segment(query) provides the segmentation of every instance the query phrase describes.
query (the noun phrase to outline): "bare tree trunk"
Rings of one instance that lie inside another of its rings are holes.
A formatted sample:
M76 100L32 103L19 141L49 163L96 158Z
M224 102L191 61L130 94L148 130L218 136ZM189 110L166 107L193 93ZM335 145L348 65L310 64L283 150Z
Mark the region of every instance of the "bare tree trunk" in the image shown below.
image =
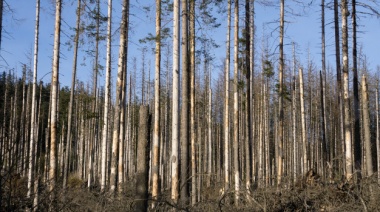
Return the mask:
M36 129L38 125L38 123L36 123L36 103L37 105L36 98L37 81L38 53L39 30L40 3L40 0L36 0L36 11L35 30L34 51L33 82L32 100L31 113L30 139L30 146L29 150L30 150L29 156L28 183L28 187L27 198L30 198L33 187L32 183L34 182L35 174L35 149L36 143L34 142L38 140L38 137L36 135ZM0 166L2 165L1 163Z
M303 172L302 175L305 175L307 171L307 157L306 130L305 108L304 99L304 91L303 76L303 72L301 68L300 67L299 72L300 94L301 112L301 121L302 139L302 155L303 169L302 167Z
M76 32L74 43L74 56L73 63L72 78L70 95L70 99L68 111L68 123L66 141L66 147L65 158L63 175L63 188L65 189L67 185L68 176L71 150L72 137L71 133L72 121L73 107L74 97L74 93L76 81L77 61L77 56L79 40L79 33L81 10L81 0L78 0L77 11Z
M136 178L137 179L136 186L136 201L134 211L147 211L148 207L148 185L149 171L148 173L149 167L149 147L150 139L149 141L150 135L149 137L150 131L150 117L149 110L148 106L140 106L139 115L138 145L137 150L137 158L138 158Z
M153 138L153 149L152 154L153 152L152 173L152 198L157 199L159 192L159 160L160 154L159 150L160 132L160 81L161 57L161 0L156 0L156 38L155 61L155 83L154 106L154 115ZM153 201L153 208L155 204Z
M120 125L121 112L124 105L122 99L122 91L124 82L123 79L123 68L125 64L125 55L126 57L125 47L127 38L126 35L126 23L128 18L127 1L129 0L124 0L123 3L122 14L122 18L120 28L120 44L119 48L118 69L117 75L116 96L114 116L113 130L112 143L111 169L110 182L110 192L115 192L118 186L117 181L118 172L117 174L118 164L122 162L118 160L119 152L120 151L119 147Z
M376 139L377 157L377 161L378 179L378 184L380 184L380 150L380 137L379 114L379 96L378 98L379 92L378 86L377 84L376 93L376 112Z
M50 143L50 156L49 177L49 191L54 199L54 195L57 177L57 121L58 117L57 113L58 101L58 96L59 68L59 63L60 41L61 14L61 0L56 0L56 5L55 26L54 43L53 62L52 79L51 86L52 86L51 90L52 94L51 107L51 121L50 132L51 136Z
M295 183L297 179L297 145L296 126L296 78L295 71L296 67L295 50L295 46L294 42L292 43L293 49L293 60L292 79L292 129L293 149L293 183Z
M239 160L239 124L238 89L238 68L239 70L238 63L238 54L239 25L239 1L235 0L234 11L234 16L235 14L234 21L234 57L234 114L234 130L233 134L234 136L233 140L234 158L234 169L235 191L235 205L238 205L239 194L240 188L240 183Z
M188 205L189 195L189 185L188 181L189 173L189 158L188 160L189 152L188 154L189 137L189 79L188 54L188 0L181 0L182 12L181 16L182 22L181 28L182 35L181 39L182 55L182 93L181 100L182 98L181 111L180 136L180 146L181 144L180 153L180 170L180 197L181 201L184 205Z
M195 0L190 0L190 11L189 15L190 23L190 128L191 150L191 203L193 206L196 202L196 178L197 180L196 173L196 139L195 116Z
M361 117L359 108L360 106L359 98L358 77L357 53L357 37L356 8L356 0L352 0L352 28L353 36L352 40L353 44L352 48L353 54L353 65L352 69L353 73L353 93L354 101L353 99L354 105L354 123L353 136L354 142L353 140L354 150L354 158L355 162L354 166L356 172L357 170L359 174L358 176L360 180L360 175L362 162L361 145L361 138L360 131L361 133L360 124L360 117Z
M231 0L228 0L228 6L227 29L226 50L226 54L225 75L225 95L224 116L224 189L226 193L229 188L229 172L230 168L229 163L229 129L230 131L229 122L230 122L229 117L229 87L230 73L229 75L230 69L230 42L231 20Z
M173 11L173 45L173 82L172 89L173 95L172 93L173 99L172 114L172 147L171 160L170 158L171 164L171 199L176 203L178 202L179 190L179 166L178 159L179 161L178 155L179 135L179 68L180 70L179 59L180 54L179 37L180 25L179 21L180 5L180 0L174 0Z
M284 0L280 0L280 34L279 49L280 53L279 60L279 101L279 116L278 141L278 145L276 148L278 149L277 168L277 185L281 184L281 181L283 169L282 163L283 157L283 140L284 142L283 133L284 112L283 109L283 82L284 60L283 46L284 32Z
M351 136L350 111L349 88L349 75L348 52L348 28L347 23L348 9L347 0L341 0L342 25L342 42L343 64L343 76L344 110L344 114L345 148L345 158L346 176L347 180L351 179L353 172L352 164L351 141Z
M106 69L106 75L105 90L104 113L102 137L102 142L101 171L101 191L104 192L105 190L106 183L107 163L107 145L108 135L108 131L109 101L110 92L111 58L111 35L112 31L111 31L112 9L112 0L108 0L108 16L107 39L107 46Z
M371 177L373 174L372 152L371 143L370 124L370 120L368 104L369 99L368 98L368 87L366 77L363 73L362 80L362 94L363 114L363 125L365 152L366 159L367 177Z

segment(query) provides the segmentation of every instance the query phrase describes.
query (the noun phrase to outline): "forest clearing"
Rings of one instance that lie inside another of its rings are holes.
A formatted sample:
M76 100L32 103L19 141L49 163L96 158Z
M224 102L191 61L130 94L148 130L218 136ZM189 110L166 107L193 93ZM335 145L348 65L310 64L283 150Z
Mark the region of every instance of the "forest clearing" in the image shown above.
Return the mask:
M76 0L26 1L17 5L9 0L0 0L0 124L0 211L363 211L380 211L380 133L379 106L380 66L377 51L378 39L373 43L373 32L366 25L379 29L380 3L376 0L267 0L161 0L141 2L136 0ZM20 14L26 4L35 4L35 13ZM296 21L306 17L309 22L301 28ZM33 19L33 31L22 23L29 23ZM19 47L26 51L32 45L23 59ZM23 44L26 39L33 39L33 44ZM318 11L317 18L309 14ZM301 40L306 39L307 48Z

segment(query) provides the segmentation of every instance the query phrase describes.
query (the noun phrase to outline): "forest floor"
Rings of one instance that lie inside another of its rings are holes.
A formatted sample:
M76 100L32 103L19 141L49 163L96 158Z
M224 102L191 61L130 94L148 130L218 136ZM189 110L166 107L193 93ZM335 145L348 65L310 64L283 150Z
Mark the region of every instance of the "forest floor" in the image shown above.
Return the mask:
M339 184L334 183L326 184L320 182L306 183L298 183L294 185L280 188L274 187L255 189L249 192L245 191L240 191L238 204L235 204L235 193L231 191L220 193L221 185L213 185L208 188L205 185L200 191L202 198L194 205L183 206L174 204L170 201L170 196L169 191L164 192L158 200L154 209L148 209L151 211L167 211L173 209L180 211L294 211L380 211L380 188L376 177L362 179L359 184L343 183ZM135 184L132 180L124 185L125 189L121 194L116 197L106 193L101 193L99 188L94 187L89 190L84 182L77 178L71 177L68 184L68 188L64 191L57 192L56 198L58 205L57 211L132 211L136 201L134 188ZM1 203L0 211L25 211L26 207L31 206L31 201L26 199L26 181L21 178L19 182L15 183L14 191L9 192L9 187L4 182L1 195ZM47 211L51 203L48 193L42 192L39 199L39 211Z

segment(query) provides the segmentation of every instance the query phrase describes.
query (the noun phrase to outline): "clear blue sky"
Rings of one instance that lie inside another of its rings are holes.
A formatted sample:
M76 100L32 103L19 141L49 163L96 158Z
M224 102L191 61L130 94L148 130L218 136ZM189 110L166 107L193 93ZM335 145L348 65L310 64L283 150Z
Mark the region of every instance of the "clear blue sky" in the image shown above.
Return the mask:
M22 63L30 64L33 50L35 15L35 0L7 0L13 12L6 11L3 25L6 33L3 32L0 66L0 71L14 68L20 77ZM290 58L291 54L291 44L294 40L297 44L297 55L302 65L306 66L307 54L307 49L310 48L311 58L319 69L320 65L321 44L320 31L320 10L319 1L314 1L313 6L305 10L305 15L301 17L295 17L286 12L286 22L285 52ZM141 70L141 48L145 45L154 48L148 44L141 44L137 41L150 33L154 34L154 17L155 13L154 6L148 14L141 8L154 5L154 1L131 0L131 27L129 49L129 67L132 67L132 58L137 57L138 70ZM39 79L51 71L54 25L54 5L51 1L41 0L40 35L38 74ZM380 20L373 17L362 17L359 21L361 34L358 39L359 43L363 48L363 52L367 57L370 68L373 72L380 63L378 51L380 47ZM279 19L279 7L266 7L256 4L256 50L258 59L261 51L261 42L264 29L264 36L269 38L269 46L272 52L277 52L278 36L278 31L275 31L279 23L269 23ZM62 21L62 44L68 41L70 36L75 32L69 28L75 26L75 14L76 0L64 0ZM226 14L222 14L218 20L222 25L217 29L207 32L209 36L214 38L221 47L212 51L215 58L215 67L221 64L220 58L224 58L226 33ZM70 85L73 55L73 50L61 44L60 79L63 85ZM114 34L113 39L113 78L116 74L116 63L119 41L119 34L116 30L119 26L121 14L121 0L114 0L113 23ZM334 67L334 36L332 20L332 11L326 8L326 34L326 39L328 63ZM78 78L86 83L91 80L92 59L83 52L88 48L82 46L78 64ZM286 1L288 12L291 8L300 12L302 7L298 7L290 1ZM102 42L100 62L105 65L105 42ZM106 0L101 0L103 8L102 13L106 15ZM147 57L152 61L152 77L154 60L151 51ZM243 6L240 10L241 26L243 23ZM99 84L104 85L104 78L102 74L99 79ZM45 83L50 81L50 74L43 79ZM166 25L171 27L171 22Z

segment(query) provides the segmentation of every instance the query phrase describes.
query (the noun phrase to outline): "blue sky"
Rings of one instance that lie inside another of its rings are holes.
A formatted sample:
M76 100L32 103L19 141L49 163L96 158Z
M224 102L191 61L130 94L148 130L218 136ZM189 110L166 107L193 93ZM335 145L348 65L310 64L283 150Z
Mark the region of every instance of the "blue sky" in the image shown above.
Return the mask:
M14 68L20 77L22 63L30 64L33 48L35 13L35 0L6 0L14 11L5 13L4 27L7 33L3 33L0 66L0 71ZM320 33L320 9L319 2L314 1L314 5L310 8L306 9L302 17L296 17L286 14L286 22L285 53L291 58L291 42L297 42L297 55L302 65L306 66L308 47L310 51L310 55L319 70L321 66ZM129 67L132 67L132 58L137 57L137 70L141 70L141 50L144 45L153 48L151 44L141 44L137 41L145 36L150 32L154 34L154 19L155 11L153 7L147 14L142 8L146 6L154 6L154 1L131 0L131 28L129 48ZM51 0L41 0L40 35L38 74L39 79L51 71L51 57L53 50L54 16L54 7ZM273 53L277 53L278 35L276 29L279 23L269 23L278 20L279 14L279 7L264 7L256 3L256 51L258 56L261 51L261 40L263 36L268 37L269 47ZM366 56L371 70L375 71L380 62L377 52L380 48L379 36L380 32L380 20L373 17L364 17L359 20L360 26L359 30L365 32L358 35L359 45L363 47L363 51ZM220 47L211 51L215 59L215 67L219 66L225 54L226 24L226 14L221 14L218 19L221 24L220 28L206 32L209 36L214 38ZM75 26L75 14L76 0L64 1L62 17L63 21L62 26L62 44L69 40L69 36L73 35L74 31L68 28ZM61 44L60 79L63 85L70 85L72 68L73 50ZM121 0L113 0L113 23L113 78L116 74L116 63L119 41L119 34L116 30L119 26L121 14ZM82 46L78 62L78 79L88 83L91 79L92 59L83 52L89 47ZM326 25L326 54L329 62L334 68L334 38L333 25ZM105 41L101 45L100 63L105 65ZM332 22L332 11L326 8L326 23ZM288 1L287 10L294 9L301 12L299 7ZM153 77L154 60L150 51L147 56L147 61L152 60L151 72ZM106 1L102 0L102 13L106 16ZM104 74L99 77L99 84L104 85ZM243 6L240 10L241 27L243 23ZM42 81L50 82L50 75L46 75ZM171 22L167 22L167 26L171 27ZM85 66L79 64L86 64Z

